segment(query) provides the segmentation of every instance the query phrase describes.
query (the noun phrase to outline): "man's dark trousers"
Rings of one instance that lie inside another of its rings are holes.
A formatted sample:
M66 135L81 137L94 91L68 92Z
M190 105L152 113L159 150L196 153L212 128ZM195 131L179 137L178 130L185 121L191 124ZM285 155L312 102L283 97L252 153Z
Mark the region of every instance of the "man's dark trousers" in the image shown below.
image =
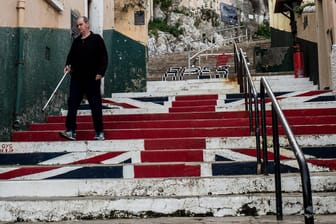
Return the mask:
M102 101L100 89L101 81L99 80L79 80L72 77L70 83L70 94L68 100L68 111L66 121L66 126L67 130L75 131L77 129L76 122L76 118L78 109L85 94L88 101L91 109L92 117L96 133L103 131L102 110Z

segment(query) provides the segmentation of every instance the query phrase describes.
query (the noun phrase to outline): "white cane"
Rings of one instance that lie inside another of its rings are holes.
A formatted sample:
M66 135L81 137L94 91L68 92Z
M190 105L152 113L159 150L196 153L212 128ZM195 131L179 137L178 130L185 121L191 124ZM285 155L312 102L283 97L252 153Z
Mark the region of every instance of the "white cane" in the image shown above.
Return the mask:
M65 72L63 76L59 82L58 83L56 87L46 103L42 109L42 111L45 111L46 108L54 96L59 87L68 73L69 72Z

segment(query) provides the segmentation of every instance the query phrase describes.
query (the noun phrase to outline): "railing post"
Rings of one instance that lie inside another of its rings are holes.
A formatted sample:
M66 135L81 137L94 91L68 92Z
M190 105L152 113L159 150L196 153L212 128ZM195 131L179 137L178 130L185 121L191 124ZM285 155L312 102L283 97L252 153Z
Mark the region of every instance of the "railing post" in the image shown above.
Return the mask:
M242 72L242 88L245 100L245 111L248 111L248 99L247 101L248 96L247 93L248 95L247 84L247 72L244 65L244 62L242 50L240 50L240 61Z
M265 97L265 89L263 84L263 80L260 80L260 94L261 108L261 112L262 120L261 118L262 125L261 123L262 129L262 139L263 157L263 168L262 166L263 173L264 175L268 175L268 164L267 145L267 141L266 116Z
M280 159L279 139L278 126L278 118L275 109L272 103L272 124L273 142L274 162L275 181L276 199L276 212L277 220L283 220L282 203L281 180Z
M260 132L259 115L259 111L258 104L259 106L258 100L258 96L254 96L255 115L255 129L256 143L257 161L257 174L261 174L261 159L260 142Z
M253 124L253 115L252 100L252 94L251 85L248 83L247 82L248 86L248 92L247 92L249 100L248 101L249 118L250 126L250 134L252 137L254 133Z

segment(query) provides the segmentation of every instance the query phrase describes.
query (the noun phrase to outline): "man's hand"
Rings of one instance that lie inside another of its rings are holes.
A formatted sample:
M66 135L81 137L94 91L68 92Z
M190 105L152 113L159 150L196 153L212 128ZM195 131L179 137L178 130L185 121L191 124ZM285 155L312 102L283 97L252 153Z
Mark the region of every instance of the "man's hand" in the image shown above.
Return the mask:
M102 75L98 74L97 74L95 78L95 80L99 80L102 79Z
M64 73L69 73L71 71L71 67L72 66L68 65L64 67Z

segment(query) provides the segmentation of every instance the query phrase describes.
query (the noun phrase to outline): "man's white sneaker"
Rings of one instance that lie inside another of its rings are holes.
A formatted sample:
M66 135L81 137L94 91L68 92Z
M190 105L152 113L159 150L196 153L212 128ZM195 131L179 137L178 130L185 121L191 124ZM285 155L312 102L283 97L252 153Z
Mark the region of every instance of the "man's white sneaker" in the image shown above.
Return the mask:
M76 133L74 131L70 130L69 131L68 130L60 132L60 135L65 138L69 140L76 140Z
M104 133L103 132L100 132L96 133L96 134L94 138L94 140L104 140L105 138L104 137Z

